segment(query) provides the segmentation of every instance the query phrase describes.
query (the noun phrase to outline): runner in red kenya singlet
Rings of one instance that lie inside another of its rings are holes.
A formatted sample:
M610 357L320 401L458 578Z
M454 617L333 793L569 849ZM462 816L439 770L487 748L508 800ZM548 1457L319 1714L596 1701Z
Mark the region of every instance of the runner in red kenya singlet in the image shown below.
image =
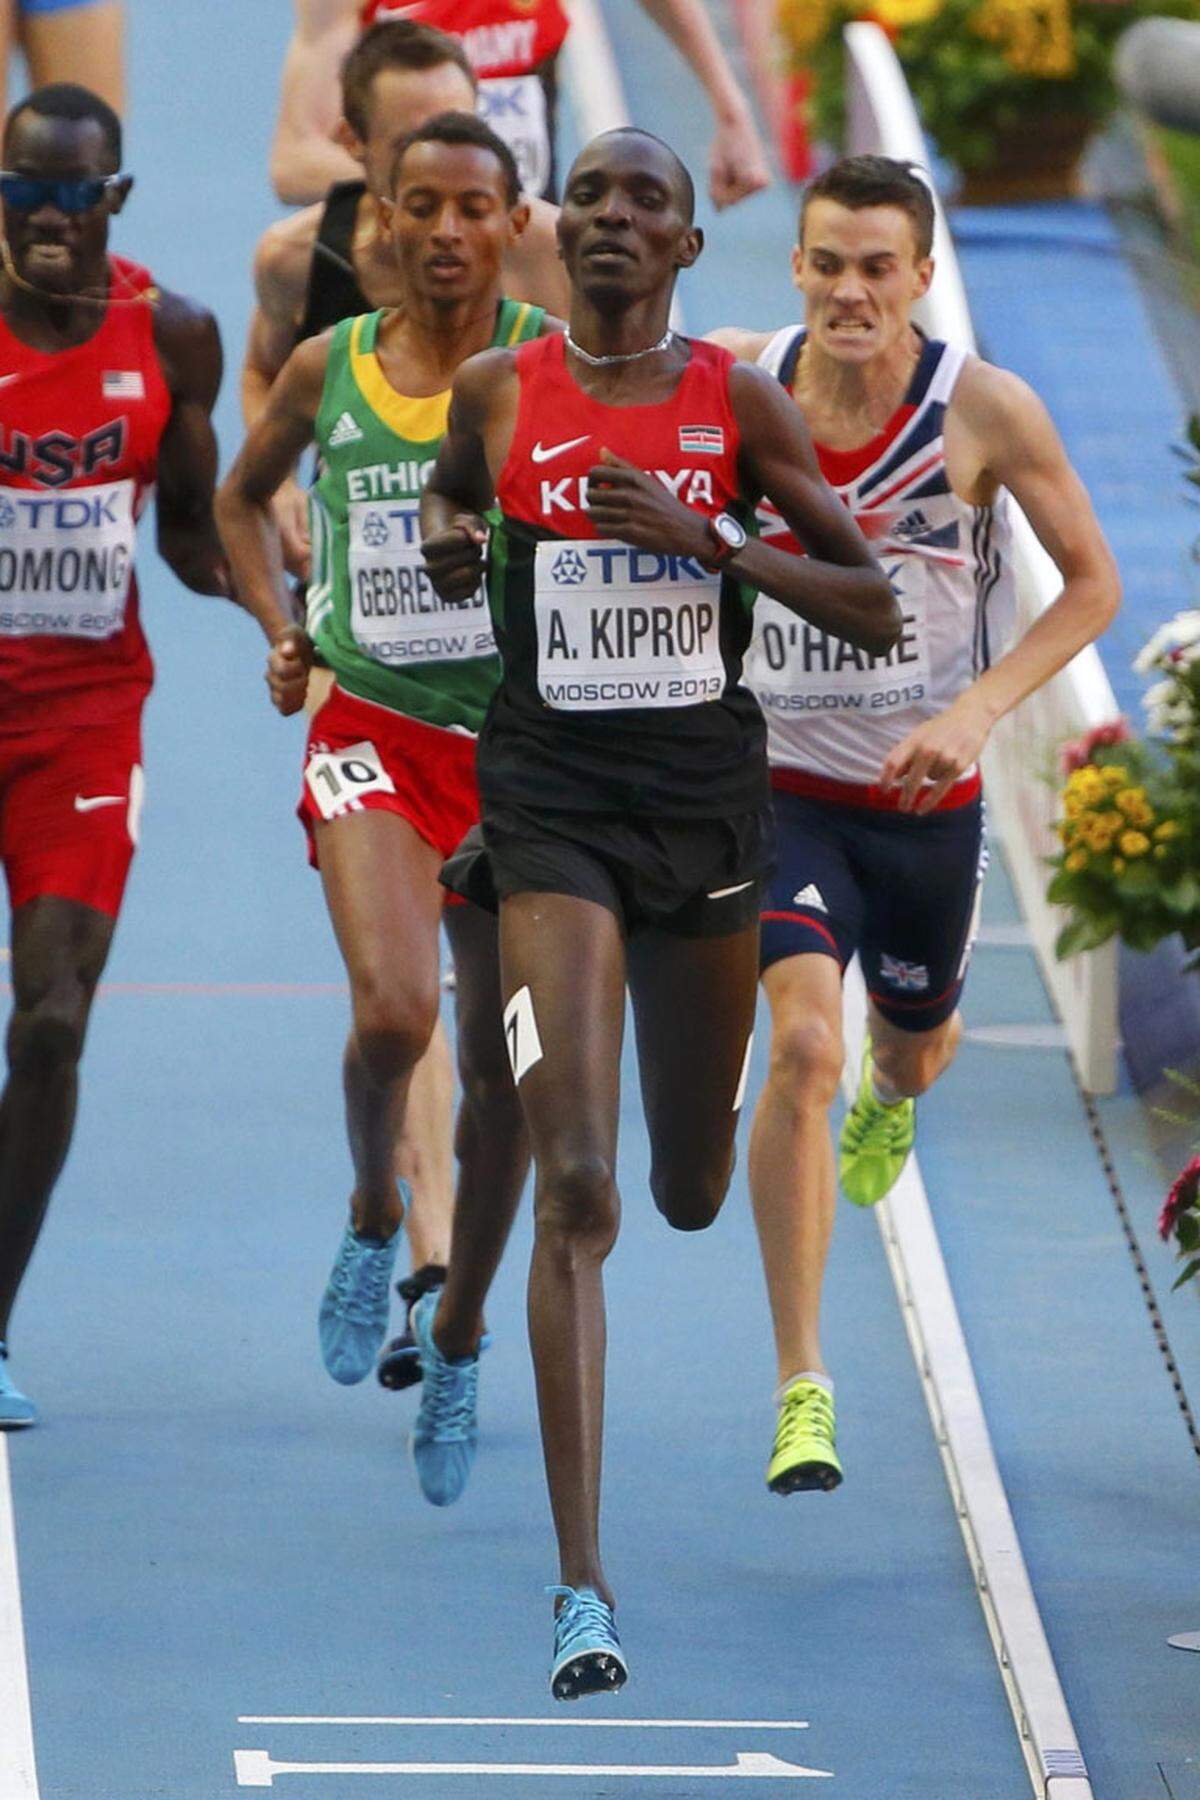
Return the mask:
M0 1427L33 1424L36 1410L14 1387L6 1371L8 1317L72 1135L80 1051L93 994L108 951L136 838L141 794L140 717L153 670L139 618L133 558L137 518L156 479L159 549L181 580L200 593L227 593L228 577L210 516L216 449L209 420L222 365L215 321L192 303L158 290L144 268L106 255L109 221L123 206L132 180L120 174L121 128L108 105L80 87L40 88L11 112L5 126L0 193L6 249L0 289L0 848L11 904L11 972L15 1006L8 1030L8 1079L0 1105Z
M853 521L821 479L801 418L773 379L668 329L674 277L700 254L688 172L661 141L634 130L595 139L569 174L558 232L573 293L568 337L473 358L456 377L447 436L422 503L427 565L445 599L465 598L477 586L485 511L497 500L488 549L488 590L504 674L478 743L483 846L453 858L443 879L500 912L502 980L509 1051L537 1162L536 1234L528 1300L545 1454L562 1567L550 1684L558 1699L619 1686L626 1674L598 1545L604 1346L603 1264L616 1236L615 1135L626 981L633 1001L656 1206L677 1229L703 1229L717 1214L729 1179L754 1009L761 880L772 860L763 719L739 678L755 587L867 650L886 651L900 622L892 593ZM456 1233L442 1304L413 1327L430 1362L479 1335L463 1291L478 1251ZM814 553L803 561L748 538L742 520L765 493Z

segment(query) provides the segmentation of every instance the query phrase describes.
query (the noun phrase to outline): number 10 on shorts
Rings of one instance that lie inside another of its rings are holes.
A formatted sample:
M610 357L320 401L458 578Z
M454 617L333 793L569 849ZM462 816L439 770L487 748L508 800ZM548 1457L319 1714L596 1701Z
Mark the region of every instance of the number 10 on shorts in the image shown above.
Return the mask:
M311 795L323 818L329 820L353 809L356 801L372 792L395 793L394 783L382 765L379 752L371 742L364 741L333 751L317 752L309 758L305 770L305 779Z

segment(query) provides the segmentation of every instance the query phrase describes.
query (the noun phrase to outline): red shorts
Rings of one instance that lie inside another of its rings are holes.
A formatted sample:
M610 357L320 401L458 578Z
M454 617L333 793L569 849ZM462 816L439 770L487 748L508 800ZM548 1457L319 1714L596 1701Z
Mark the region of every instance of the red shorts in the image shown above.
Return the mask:
M47 729L0 736L0 851L13 910L42 895L53 895L92 907L113 918L117 917L137 837L144 784L141 765L141 695L137 707L128 717L102 726Z
M366 810L382 810L402 817L445 858L480 819L475 766L475 738L419 722L376 703L350 695L336 686L311 721L298 814L308 836L310 865L318 867L313 826Z

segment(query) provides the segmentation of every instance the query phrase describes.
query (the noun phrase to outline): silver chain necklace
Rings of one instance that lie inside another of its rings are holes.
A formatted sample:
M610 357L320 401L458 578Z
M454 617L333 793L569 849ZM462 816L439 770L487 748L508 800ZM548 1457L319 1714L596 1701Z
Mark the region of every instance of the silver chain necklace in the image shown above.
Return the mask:
M587 351L575 342L568 329L564 334L566 345L582 360L590 366L596 367L623 364L637 360L666 349L676 334L669 326L662 338L651 346L632 352L595 355Z

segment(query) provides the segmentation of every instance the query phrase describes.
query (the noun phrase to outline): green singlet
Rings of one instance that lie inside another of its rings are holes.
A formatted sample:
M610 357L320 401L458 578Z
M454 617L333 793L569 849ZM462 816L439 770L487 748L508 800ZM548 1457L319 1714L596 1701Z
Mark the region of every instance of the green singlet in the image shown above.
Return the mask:
M500 671L484 587L467 603L447 606L437 596L422 563L418 509L419 495L446 430L450 391L419 399L399 394L385 378L375 347L383 310L342 321L334 329L315 433L321 472L309 498L313 570L307 593L307 630L343 690L432 725L478 731ZM545 313L539 308L502 299L491 346L513 345L539 335Z

